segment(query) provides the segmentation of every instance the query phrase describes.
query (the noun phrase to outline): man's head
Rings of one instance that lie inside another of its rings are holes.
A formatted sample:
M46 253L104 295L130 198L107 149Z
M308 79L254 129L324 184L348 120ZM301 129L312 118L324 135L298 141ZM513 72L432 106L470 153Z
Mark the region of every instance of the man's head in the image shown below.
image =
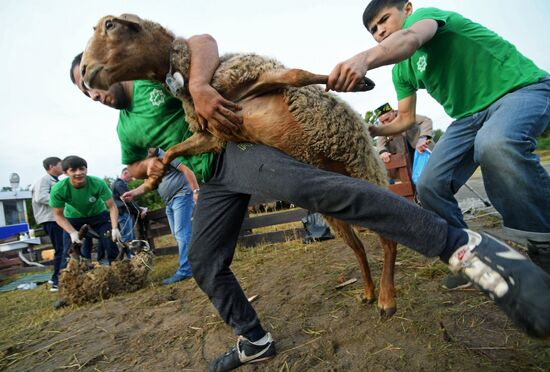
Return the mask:
M123 181L128 182L133 179L127 167L124 167L121 173L121 177L120 177Z
M380 123L384 125L388 124L396 118L398 114L398 111L392 109L392 110L381 115L380 115L378 119L379 119Z
M49 157L43 160L43 166L46 171L51 175L55 177L57 177L63 174L63 169L61 163L61 159L57 157Z
M412 3L406 0L372 0L366 8L363 14L363 24L373 36L375 40L379 43L393 33L402 29L405 20L412 12Z
M107 106L117 109L125 109L130 107L130 100L124 88L123 83L115 83L108 90L90 89L86 87L82 79L80 69L80 64L82 57L82 53L79 53L73 60L71 65L70 74L71 81L87 96L93 100L98 101Z
M75 188L79 188L85 186L86 182L87 168L87 163L84 159L73 155L65 157L62 161L62 167L64 172L69 178L71 183Z
M380 106L374 110L374 113L377 117L380 123L385 125L386 124L390 123L397 115L397 111L392 109L391 105L388 103L384 103L384 104Z

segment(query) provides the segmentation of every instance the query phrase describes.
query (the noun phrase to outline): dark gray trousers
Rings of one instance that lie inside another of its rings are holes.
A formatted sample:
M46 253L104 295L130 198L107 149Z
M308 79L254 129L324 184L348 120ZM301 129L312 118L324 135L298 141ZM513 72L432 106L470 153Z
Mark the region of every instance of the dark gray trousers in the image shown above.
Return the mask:
M243 334L260 324L255 311L248 301L230 268L239 232L251 194L260 195L293 203L305 209L322 213L364 227L409 247L426 256L438 256L445 247L448 224L434 213L418 207L405 199L368 182L325 171L297 161L291 157L275 149L260 145L228 143L225 151L218 156L214 176L202 186L193 221L189 258L194 276L200 288L207 294L225 322L235 329L236 334Z

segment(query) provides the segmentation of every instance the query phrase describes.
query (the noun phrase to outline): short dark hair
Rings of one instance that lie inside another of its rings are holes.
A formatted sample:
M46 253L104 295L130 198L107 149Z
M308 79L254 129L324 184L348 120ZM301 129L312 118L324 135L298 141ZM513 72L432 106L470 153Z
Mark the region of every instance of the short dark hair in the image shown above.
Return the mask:
M74 58L71 65L70 72L70 77L73 84L76 84L76 80L75 79L73 69L74 71L75 66L80 65L82 59L83 53L84 52L82 52L77 55Z
M83 166L87 168L87 162L83 158L73 155L65 157L62 161L62 167L65 172L69 169L77 169Z
M43 160L43 166L47 172L48 170L49 172L49 167L52 166L52 167L56 166L60 161L61 163L61 159L57 157L49 157Z
M390 7L396 7L401 10L407 4L408 0L372 0L367 6L363 14L363 23L366 28L370 31L368 25L373 19L383 8Z
M121 174L125 172L125 171L129 171L128 168L129 167L124 167L121 172Z

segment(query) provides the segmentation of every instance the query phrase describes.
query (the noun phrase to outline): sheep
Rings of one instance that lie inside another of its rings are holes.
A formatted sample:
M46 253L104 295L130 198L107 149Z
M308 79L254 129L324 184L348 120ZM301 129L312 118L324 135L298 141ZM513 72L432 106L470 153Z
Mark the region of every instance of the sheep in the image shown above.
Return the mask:
M126 292L133 292L145 286L148 274L152 267L153 255L147 241L135 240L128 243L117 243L120 250L116 260L109 266L94 267L87 259L80 256L80 245L75 243L71 245L70 258L67 266L61 273L59 285L59 300L54 304L56 308L71 304L80 305L106 299L114 295ZM78 232L81 237L85 236L87 231L87 224ZM131 259L122 259L129 250L134 254Z
M230 54L220 57L220 64L210 84L226 98L242 105L243 125L234 133L222 133L215 128L201 129L196 117L192 98L186 85L173 90L173 94L181 100L190 129L194 134L185 141L168 150L162 160L165 165L177 156L196 154L209 151L222 151L225 141L259 143L276 148L303 162L328 170L366 180L383 187L387 187L386 171L374 150L371 138L361 117L335 95L324 93L317 84L326 83L328 76L315 74L299 69L288 69L276 60L253 54ZM90 88L107 89L115 82L142 79L156 80L164 83L167 73L181 74L182 80L188 81L190 58L188 43L156 23L141 19L137 16L126 14L119 17L107 16L101 18L97 24L84 52L80 68L84 83ZM367 302L375 302L374 284L372 280L363 244L347 222L324 216L330 226L353 250L359 262ZM384 252L384 261L378 305L382 317L392 316L396 309L393 276L396 253L396 243L380 236ZM370 90L375 84L366 78L355 90ZM160 180L151 178L145 181L148 187L153 188Z

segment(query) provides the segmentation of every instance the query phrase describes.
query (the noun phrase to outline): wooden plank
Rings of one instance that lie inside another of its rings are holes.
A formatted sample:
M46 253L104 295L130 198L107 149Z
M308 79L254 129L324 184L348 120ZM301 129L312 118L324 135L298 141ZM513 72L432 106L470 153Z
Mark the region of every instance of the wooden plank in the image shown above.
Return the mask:
M393 169L397 168L406 167L407 165L407 160L405 154L401 153L396 153L398 154L392 154L388 163L384 163L386 169Z
M270 226L279 224L299 221L307 215L307 210L300 208L296 208L285 212L281 212L258 216L255 217L245 218L241 227L241 231L256 228Z
M410 196L414 195L414 189L411 182L404 182L396 184L390 185L389 186L389 190L401 196Z
M285 242L290 240L301 239L305 235L305 231L302 229L289 229L289 230L270 232L261 234L247 235L240 237L238 243L245 247L252 247L259 244L272 243L276 243Z
M150 230L150 234L149 237L160 237L166 235L170 235L171 233L170 227L168 226L160 226L156 228Z
M154 251L154 255L156 256L173 255L175 254L176 256L179 252L179 250L178 246L170 246L168 247L156 248Z

